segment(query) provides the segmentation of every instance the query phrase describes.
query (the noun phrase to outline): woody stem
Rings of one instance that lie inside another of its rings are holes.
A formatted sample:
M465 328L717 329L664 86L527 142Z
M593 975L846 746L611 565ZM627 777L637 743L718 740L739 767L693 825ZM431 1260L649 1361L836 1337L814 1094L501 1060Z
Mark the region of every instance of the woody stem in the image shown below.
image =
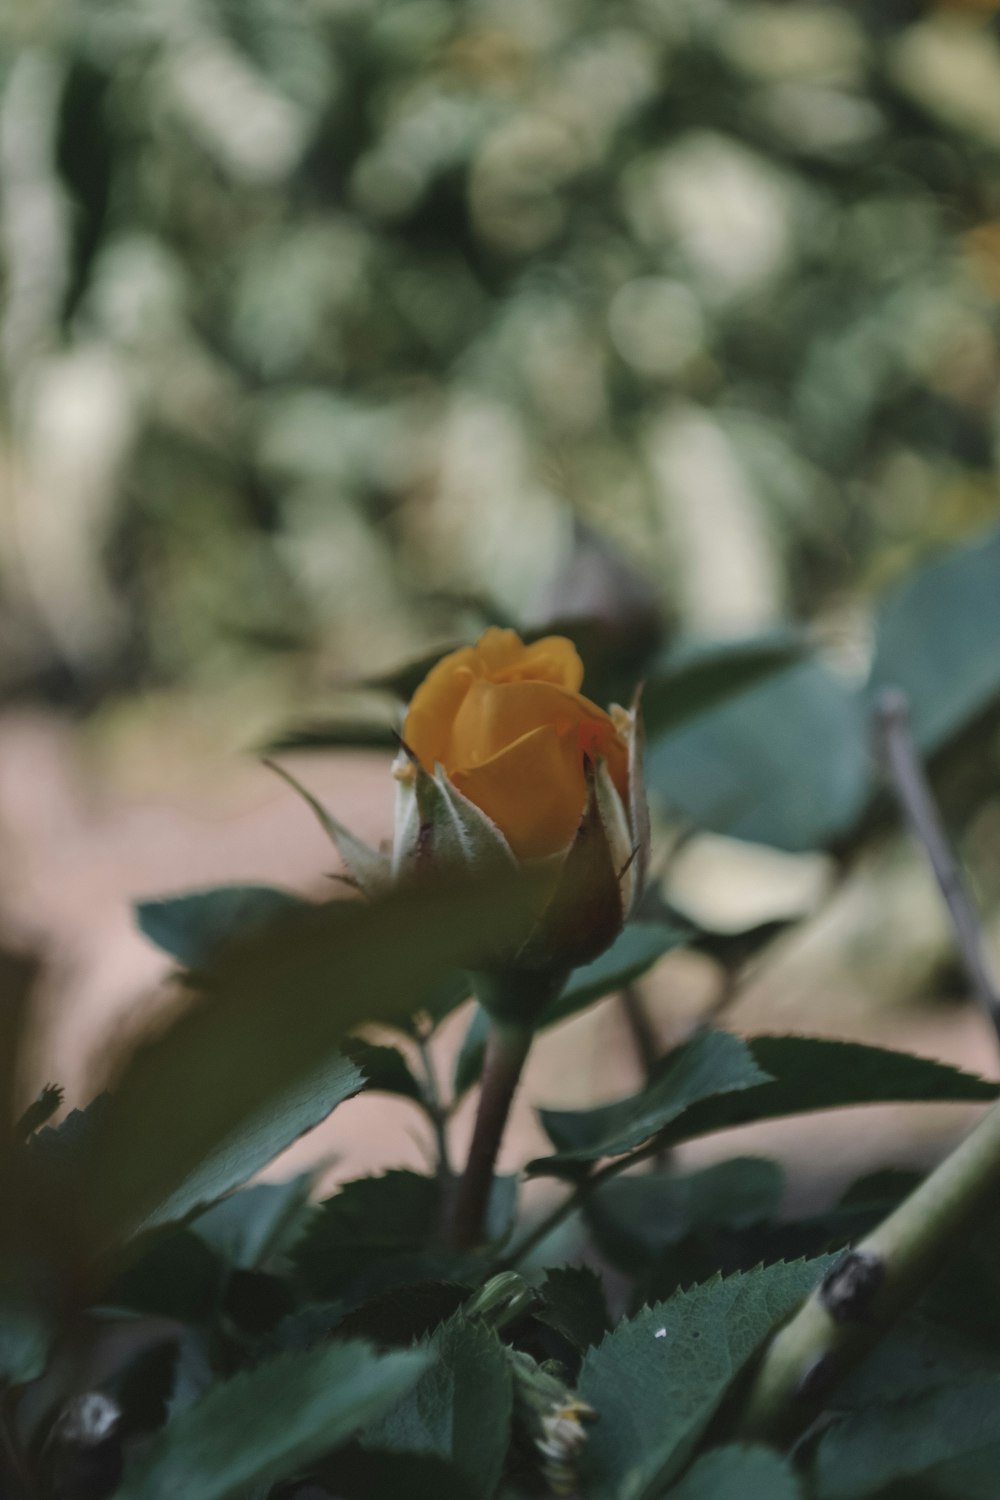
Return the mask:
M897 1317L911 1306L947 1255L965 1239L978 1219L995 1208L1000 1180L1000 1104L995 1104L969 1136L866 1238L851 1249L771 1343L744 1398L736 1423L737 1436L745 1440L790 1440L816 1416L820 1404L837 1381L888 1332Z
M487 1040L477 1117L467 1160L453 1203L450 1238L454 1248L473 1248L483 1242L486 1216L496 1161L510 1109L534 1033L529 1026L493 1020Z

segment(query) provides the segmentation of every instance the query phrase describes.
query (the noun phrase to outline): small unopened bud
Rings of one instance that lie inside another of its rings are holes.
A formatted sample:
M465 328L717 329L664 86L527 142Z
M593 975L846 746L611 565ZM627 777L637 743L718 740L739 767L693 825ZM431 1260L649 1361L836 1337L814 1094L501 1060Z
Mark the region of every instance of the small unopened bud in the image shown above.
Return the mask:
M504 1272L492 1277L464 1306L463 1311L466 1318L479 1318L498 1331L507 1326L528 1311L537 1299L537 1294L517 1272Z
M522 1352L508 1350L513 1372L516 1410L542 1462L542 1474L552 1493L558 1496L571 1496L579 1487L577 1465L587 1440L586 1425L598 1419L598 1413L572 1391L563 1380Z

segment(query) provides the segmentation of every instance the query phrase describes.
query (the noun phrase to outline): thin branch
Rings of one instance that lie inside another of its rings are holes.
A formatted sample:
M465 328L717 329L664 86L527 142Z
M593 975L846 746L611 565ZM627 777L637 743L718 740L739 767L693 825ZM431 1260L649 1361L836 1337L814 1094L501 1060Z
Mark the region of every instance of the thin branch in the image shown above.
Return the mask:
M637 984L628 984L620 991L620 1005L639 1066L644 1084L648 1083L659 1054L656 1035Z
M495 1272L513 1269L546 1238L585 1203L588 1197L607 1181L638 1164L659 1156L665 1150L658 1136L627 1155L615 1158L576 1183L571 1192L535 1225L501 1262L493 1268Z
M956 859L951 848L912 735L906 696L896 689L882 692L875 711L881 748L897 797L913 835L924 848L950 915L956 945L975 997L1000 1040L1000 995L986 960L980 922Z

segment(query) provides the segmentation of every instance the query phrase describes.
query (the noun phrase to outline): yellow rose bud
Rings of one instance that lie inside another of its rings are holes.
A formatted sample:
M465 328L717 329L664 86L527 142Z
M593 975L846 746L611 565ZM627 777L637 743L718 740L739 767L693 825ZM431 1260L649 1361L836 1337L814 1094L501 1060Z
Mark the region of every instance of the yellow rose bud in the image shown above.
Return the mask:
M414 694L403 727L403 750L394 770L400 783L392 868L397 875L425 864L457 860L473 867L498 859L544 868L549 873L543 910L521 949L493 966L504 975L521 974L520 989L526 995L525 976L533 972L543 991L569 969L596 956L614 939L635 903L641 885L647 840L637 713L615 708L609 714L582 694L583 665L571 641L554 635L526 646L514 631L492 628L475 645L449 653L434 666Z
M535 859L565 849L578 829L587 798L585 759L604 759L620 797L628 798L628 747L609 715L579 692L584 668L571 640L553 635L526 646L513 630L489 629L476 646L449 653L432 669L411 700L403 732L404 741L431 775L439 764L455 787L493 821L519 859Z
M447 865L480 872L499 865L532 868L539 893L531 902L534 914L520 944L484 956L476 977L477 994L493 1013L528 1021L560 987L570 969L595 958L614 940L641 893L648 848L648 821L643 790L641 728L637 708L604 710L580 693L584 667L571 641L555 635L526 645L513 630L491 628L475 646L452 651L437 662L415 692L406 715L400 752L393 767L398 786L392 855L371 848L342 825L284 770L279 773L304 795L340 851L358 888L373 895L396 879Z

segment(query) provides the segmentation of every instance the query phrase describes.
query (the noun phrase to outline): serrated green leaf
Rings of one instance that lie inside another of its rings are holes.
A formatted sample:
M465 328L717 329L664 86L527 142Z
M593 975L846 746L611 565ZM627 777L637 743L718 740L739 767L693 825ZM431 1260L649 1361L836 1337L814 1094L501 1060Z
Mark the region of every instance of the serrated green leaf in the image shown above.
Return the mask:
M530 1162L530 1172L559 1172L561 1167L628 1153L659 1132L699 1102L727 1092L753 1089L769 1080L769 1075L759 1068L744 1041L726 1032L703 1032L668 1056L655 1080L633 1097L589 1111L540 1111L541 1122L558 1150L558 1155Z
M330 1076L341 1078L340 1089L354 1090L356 1070L337 1053L346 1033L363 1021L394 1021L409 1013L413 999L473 960L485 944L512 940L522 930L538 894L529 878L520 875L511 881L441 882L429 878L369 902L336 902L289 913L267 929L249 934L221 953L204 978L204 990L173 1025L144 1041L134 1052L85 1147L77 1179L80 1222L70 1240L99 1250L144 1226L186 1212L236 1185L276 1150L274 1116L280 1117L283 1146L291 1119L303 1130L329 1109Z
M426 1337L455 1314L471 1294L470 1287L457 1282L425 1281L408 1281L387 1288L346 1314L338 1328L338 1337L357 1337L369 1340L380 1347L407 1347L414 1342Z
M211 888L135 903L133 910L138 928L152 942L188 969L197 969L206 964L219 948L288 912L305 907L307 903L293 893L262 885L235 885Z
M360 1039L352 1039L345 1045L344 1052L361 1070L364 1076L366 1091L384 1092L408 1098L418 1103L423 1103L423 1092L412 1072L407 1061L398 1048L382 1044L376 1044Z
M600 1415L590 1430L581 1466L585 1493L597 1500L642 1500L679 1472L734 1381L777 1326L784 1322L818 1282L835 1257L824 1257L816 1260L774 1265L696 1286L619 1323L600 1345L585 1356L578 1385L580 1394Z
M586 1200L583 1216L603 1253L619 1268L634 1273L689 1235L724 1228L739 1229L774 1217L780 1205L784 1176L778 1163L761 1158L737 1157L695 1172L618 1177L607 1182Z
M872 788L867 709L862 694L838 679L821 661L810 660L794 666L671 733L651 738L647 762L648 791L698 827L795 852L804 852L835 845L851 831L865 806Z
M411 1281L435 1279L465 1280L480 1263L467 1253L451 1251L441 1243L442 1192L439 1180L408 1171L398 1170L349 1182L317 1208L304 1236L293 1251L293 1258L310 1296L321 1300L339 1297L360 1278L361 1291L355 1285L351 1297L366 1296L379 1287L397 1284L400 1278L395 1266ZM516 1205L517 1177L496 1176L491 1192L487 1217L488 1235L496 1240L506 1232Z
M309 1196L314 1177L312 1173L305 1173L279 1184L264 1183L245 1188L226 1197L198 1216L192 1226L196 1234L230 1266L248 1270L260 1268L272 1257L286 1253L304 1231L309 1217Z
M538 1029L544 1029L574 1015L605 996L616 993L643 976L666 954L688 942L689 933L680 927L637 922L628 925L607 951L592 962L573 971L562 993L545 1008L538 1024Z
M768 635L735 640L691 642L675 647L649 671L643 690L643 715L649 739L677 730L681 725L706 713L731 698L801 661L809 648L803 636L789 632L774 632Z
M678 1483L667 1492L669 1500L799 1500L803 1493L798 1477L788 1463L773 1450L755 1445L731 1444L712 1450L697 1460Z
M603 1284L599 1275L588 1266L566 1266L546 1270L540 1291L544 1303L534 1313L535 1318L560 1333L572 1346L581 1351L600 1342L611 1324Z
M998 1085L945 1063L890 1049L827 1038L764 1035L746 1039L754 1059L772 1080L742 1095L721 1095L698 1104L664 1131L664 1144L672 1144L724 1128L765 1119L846 1106L888 1102L989 1102L997 1097Z
M814 1482L818 1500L846 1500L875 1494L891 1483L921 1476L937 1476L954 1464L968 1469L970 1479L980 1465L989 1466L996 1494L995 1458L1000 1448L1000 1374L983 1380L954 1382L922 1394L852 1412L836 1421L821 1437L815 1455ZM971 1486L966 1490L942 1486L944 1495L987 1493Z
M874 694L884 688L900 688L906 693L915 739L924 754L934 752L1000 696L1000 655L995 647L1000 634L1000 530L994 529L973 544L951 551L911 575L882 602L876 614L876 644L869 685Z
M343 1185L336 1194L321 1204L293 1257L312 1297L328 1299L338 1296L354 1278L374 1264L419 1253L432 1237L441 1213L441 1188L437 1180L408 1171L392 1171L378 1177L361 1178Z
M510 1439L513 1398L509 1366L496 1334L477 1321L466 1320L459 1314L441 1327L422 1347L435 1355L434 1361L407 1395L388 1413L365 1430L363 1440L366 1447L394 1452L435 1455L450 1460L466 1480L472 1494L487 1500L497 1486Z
M721 1033L707 1033L664 1059L653 1082L637 1095L590 1111L540 1111L542 1121L559 1154L529 1163L528 1171L558 1173L576 1162L622 1153L617 1147L647 1120L661 1120L654 1130L666 1146L733 1126L806 1112L867 1103L920 1101L987 1102L997 1097L998 1085L946 1064L889 1049L824 1038L760 1036L739 1044L747 1048L760 1076L754 1081L731 1047L725 1052L726 1066L737 1069L728 1088L711 1088L711 1055L706 1055L707 1077L700 1056L688 1061L688 1050ZM686 1092L690 1062L698 1062L694 1080L704 1089L673 1112L672 1069L680 1065Z
M395 1352L381 1356L365 1343L330 1344L273 1360L212 1388L207 1395L169 1422L130 1469L117 1495L123 1500L232 1500L250 1485L277 1482L326 1452L333 1450L403 1397L428 1367L428 1355L417 1351Z
M364 1075L350 1059L337 1055L304 1077L282 1096L266 1099L257 1112L247 1114L238 1131L209 1149L181 1184L155 1207L138 1228L147 1229L183 1218L200 1207L210 1205L243 1184L295 1141L329 1116L333 1109L362 1090Z

